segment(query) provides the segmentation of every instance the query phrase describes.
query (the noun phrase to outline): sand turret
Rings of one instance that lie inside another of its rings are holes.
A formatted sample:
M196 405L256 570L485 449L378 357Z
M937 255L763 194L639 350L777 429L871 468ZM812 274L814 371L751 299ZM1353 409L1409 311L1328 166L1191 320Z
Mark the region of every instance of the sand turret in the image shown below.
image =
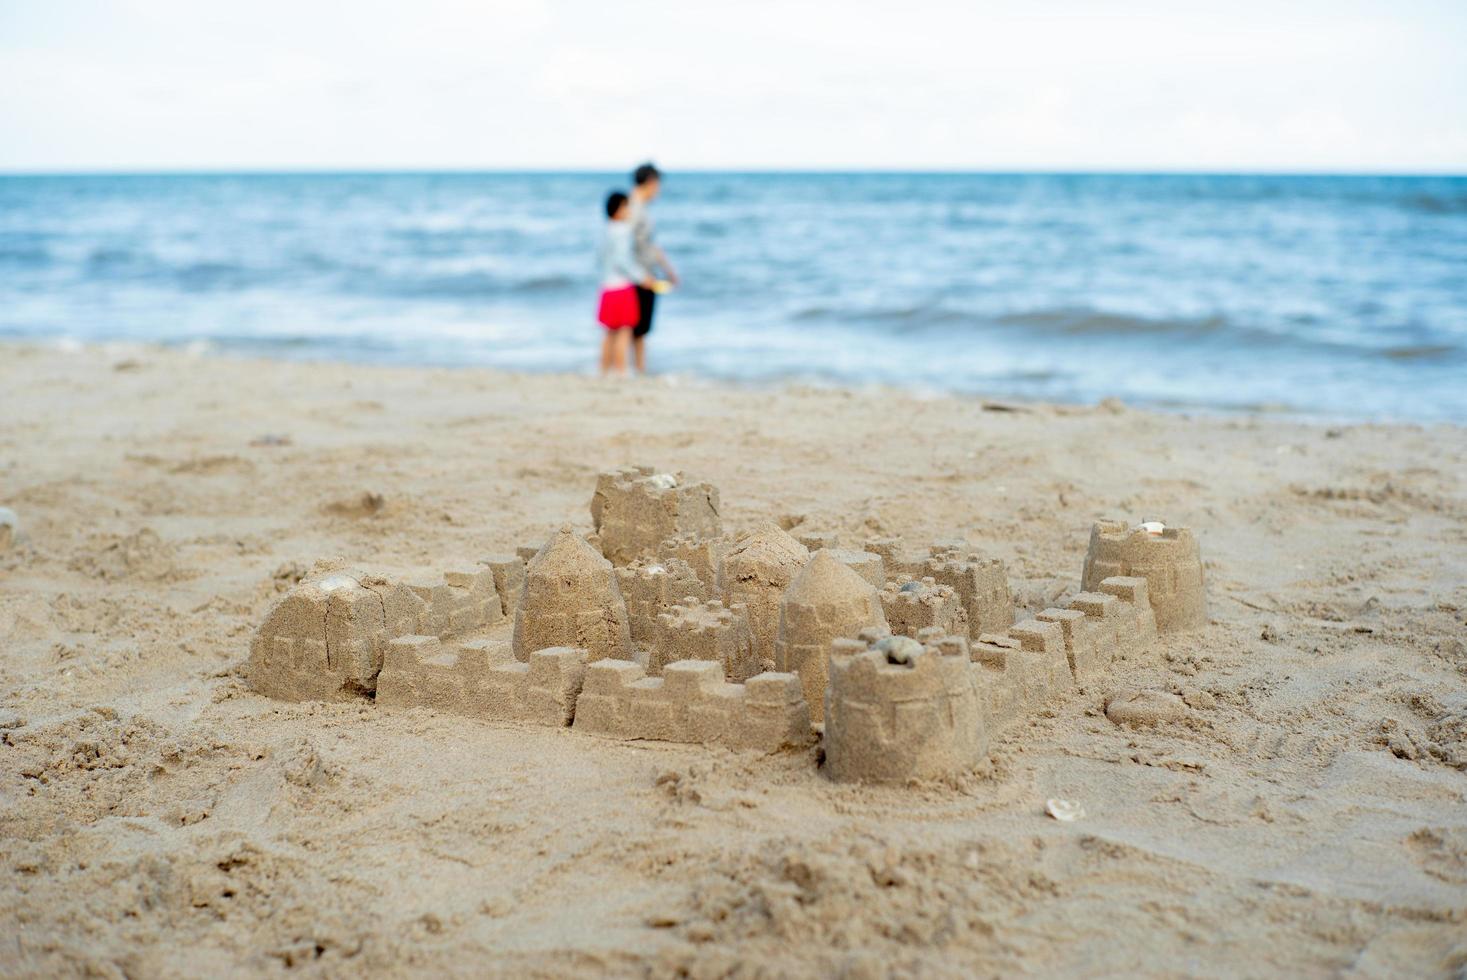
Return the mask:
M789 585L781 599L775 653L776 670L799 674L813 722L820 723L826 684L827 660L832 641L841 638L853 638L866 628L886 629L886 621L877 590L827 549L816 553Z
M867 631L861 638L834 640L830 654L824 737L827 775L835 781L905 782L910 779L939 777L969 770L981 762L989 751L984 709L964 636L938 637L935 631L925 631L922 640Z
M919 579L886 582L879 595L889 627L893 633L914 638L923 629L936 628L944 634L969 635L966 611L955 590L948 586L939 584L931 576Z
M1093 525L1081 584L1086 591L1100 591L1100 583L1107 578L1125 576L1144 578L1159 632L1195 629L1207 623L1203 573L1199 545L1189 528L1163 526L1159 521L1133 526L1121 521L1100 521Z
M301 582L271 610L251 641L245 679L256 692L284 700L341 700L374 693L386 643L394 637L418 633L428 605L405 586L359 572L337 571Z
M593 523L603 555L619 567L640 558L656 556L660 544L670 537L689 533L699 537L716 537L722 533L718 490L708 483L691 479L682 473L660 473L647 466L634 466L603 473L599 477L590 506Z
M742 535L720 562L717 579L718 591L725 604L743 603L746 607L754 643L756 659L774 661L774 644L778 630L780 602L785 590L798 572L810 560L807 549L787 533L771 522Z
M642 558L629 565L615 570L619 588L627 607L632 643L637 650L647 650L657 644L659 637L659 616L674 605L691 597L698 602L706 598L706 589L687 562L675 558L664 561Z
M970 638L976 639L980 634L1005 630L1014 623L1014 605L1004 563L999 559L967 551L965 543L961 541L935 543L931 548L931 556L922 567L921 577L932 577L936 583L948 586L956 592L967 616Z
M689 595L682 603L671 606L658 617L659 638L649 660L648 672L657 675L666 664L682 660L712 660L722 664L727 681L741 683L760 672L760 664L753 654L753 642L745 607L740 603L727 608L717 599L702 602Z
M565 525L544 545L528 565L524 594L516 611L513 635L513 652L518 661L527 662L532 652L552 647L582 648L588 651L588 662L610 657L628 660L632 654L627 611L611 564L570 527Z
M727 535L709 539L689 531L667 539L660 543L657 550L657 560L664 563L674 559L685 561L703 584L703 591L710 596L716 594L718 568L722 558L733 546L733 540Z

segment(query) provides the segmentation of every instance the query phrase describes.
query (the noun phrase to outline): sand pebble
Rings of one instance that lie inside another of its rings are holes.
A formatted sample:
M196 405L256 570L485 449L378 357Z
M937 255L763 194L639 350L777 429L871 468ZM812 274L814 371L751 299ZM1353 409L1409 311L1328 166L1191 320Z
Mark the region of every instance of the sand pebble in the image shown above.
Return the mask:
M1149 689L1121 693L1110 698L1106 705L1105 712L1108 719L1117 724L1138 727L1150 726L1183 719L1187 714L1187 707L1181 698L1172 693Z
M885 652L888 663L895 664L910 664L923 649L922 643L912 638L903 636L889 636L879 642L876 648Z

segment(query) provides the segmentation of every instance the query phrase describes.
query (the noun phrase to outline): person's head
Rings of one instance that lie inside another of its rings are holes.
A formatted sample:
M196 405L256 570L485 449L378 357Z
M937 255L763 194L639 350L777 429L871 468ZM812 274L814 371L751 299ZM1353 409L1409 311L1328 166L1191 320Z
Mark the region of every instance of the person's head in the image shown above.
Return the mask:
M654 164L647 162L637 167L632 174L636 194L644 201L651 201L657 196L660 190L660 184L661 174Z
M605 203L605 209L608 218L613 221L621 221L627 219L628 207L628 195L619 191L614 191L607 196Z

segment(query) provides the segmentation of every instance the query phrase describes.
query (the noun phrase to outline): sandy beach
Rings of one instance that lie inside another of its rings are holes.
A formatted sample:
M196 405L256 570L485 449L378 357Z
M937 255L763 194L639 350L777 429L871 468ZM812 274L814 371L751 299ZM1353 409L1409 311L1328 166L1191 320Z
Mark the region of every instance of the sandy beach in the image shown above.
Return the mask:
M582 377L252 361L137 347L4 346L0 364L0 504L17 512L22 536L0 552L0 975L195 976L245 973L697 976L1262 975L1463 976L1467 966L1467 436L1460 427L1307 424L1255 415L1197 417L866 390L728 387L668 379L612 384ZM1206 563L1210 625L1163 638L997 740L990 763L960 780L885 787L834 784L819 771L816 747L764 757L690 745L632 742L357 703L284 703L255 694L242 680L250 636L269 608L320 558L364 565L438 566L539 544L564 522L586 530L597 472L635 462L690 473L717 485L729 529L767 519L852 542L897 535L914 544L957 537L1005 561L1021 615L1075 592L1093 520L1158 518L1194 529ZM1179 720L1137 730L1107 719L1106 699L1131 688L1171 692L1186 706ZM1086 816L1067 824L1044 815L1051 796L1082 803Z

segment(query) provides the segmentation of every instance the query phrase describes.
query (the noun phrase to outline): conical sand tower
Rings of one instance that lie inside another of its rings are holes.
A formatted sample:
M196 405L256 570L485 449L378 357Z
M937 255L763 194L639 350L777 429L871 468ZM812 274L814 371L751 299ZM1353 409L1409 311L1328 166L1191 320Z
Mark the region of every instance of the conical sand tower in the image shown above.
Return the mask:
M782 597L775 651L776 670L798 673L814 723L822 722L830 648L833 641L840 638L854 639L862 630L873 627L885 630L887 625L878 593L872 585L827 550L818 552L794 579Z
M726 606L742 602L746 607L754 643L755 661L774 660L774 645L778 629L780 601L786 588L809 559L809 550L773 523L767 523L739 537L733 549L720 562L717 578L718 590Z
M525 590L514 617L513 650L517 660L527 662L532 652L553 647L585 648L589 653L589 662L605 658L631 659L632 652L627 610L611 564L568 526L563 526L528 564Z

